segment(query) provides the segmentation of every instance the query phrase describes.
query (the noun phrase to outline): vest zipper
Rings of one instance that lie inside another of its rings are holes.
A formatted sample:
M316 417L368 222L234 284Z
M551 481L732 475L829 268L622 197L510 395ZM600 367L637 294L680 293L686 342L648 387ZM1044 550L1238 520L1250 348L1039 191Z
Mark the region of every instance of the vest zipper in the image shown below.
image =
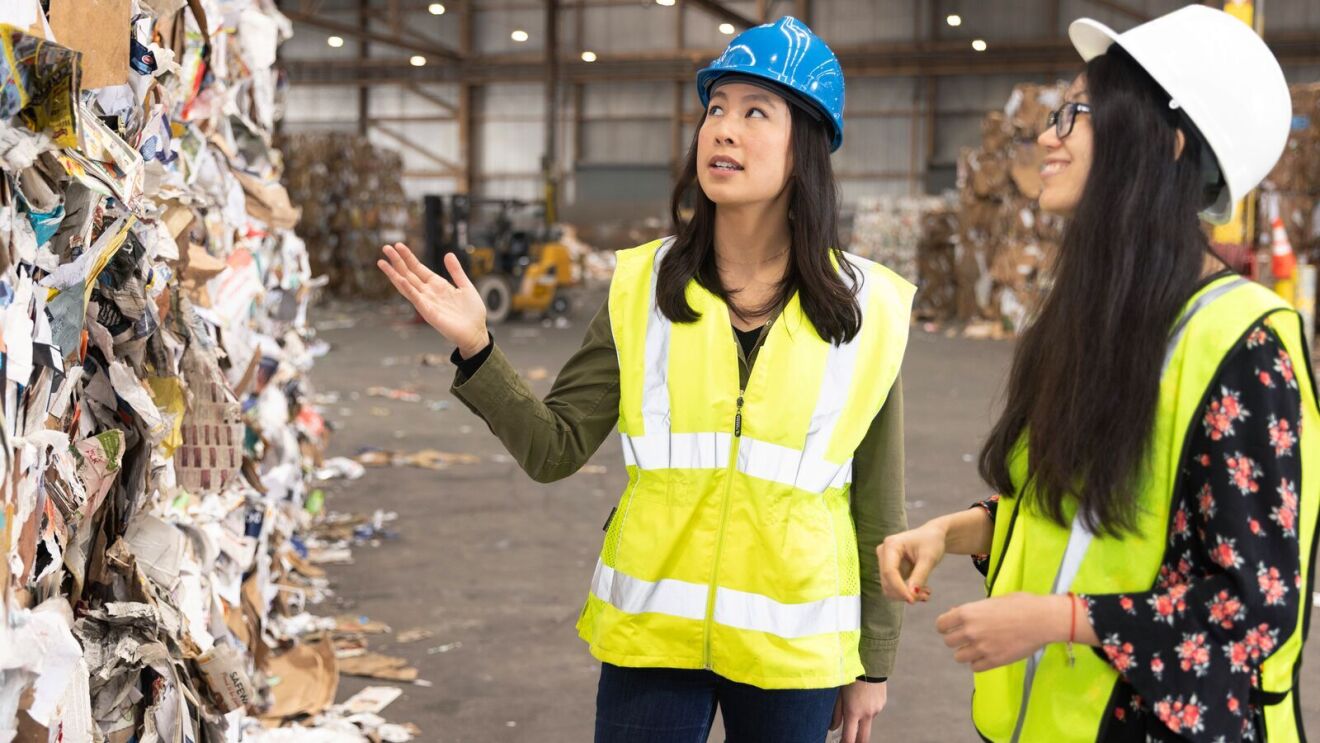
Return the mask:
M745 389L739 389L736 411L734 419L734 430L727 476L727 480L714 560L708 592L705 628L704 668L712 671L712 640L713 616L716 598L718 573L720 563L733 484L737 470L736 466L740 442Z

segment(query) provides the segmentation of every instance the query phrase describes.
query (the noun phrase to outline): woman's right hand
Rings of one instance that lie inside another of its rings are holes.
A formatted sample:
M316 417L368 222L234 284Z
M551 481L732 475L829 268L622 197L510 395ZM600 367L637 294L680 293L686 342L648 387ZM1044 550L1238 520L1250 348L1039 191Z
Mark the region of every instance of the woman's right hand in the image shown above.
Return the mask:
M444 259L446 268L453 279L453 283L434 273L418 261L407 246L400 242L383 248L384 259L378 260L378 265L399 292L408 299L422 318L458 348L462 358L471 358L489 344L489 335L486 326L486 306L453 253L447 254Z
M946 531L936 520L920 527L890 536L877 548L883 592L887 598L911 603L929 600L931 592L925 584L930 574L946 553Z

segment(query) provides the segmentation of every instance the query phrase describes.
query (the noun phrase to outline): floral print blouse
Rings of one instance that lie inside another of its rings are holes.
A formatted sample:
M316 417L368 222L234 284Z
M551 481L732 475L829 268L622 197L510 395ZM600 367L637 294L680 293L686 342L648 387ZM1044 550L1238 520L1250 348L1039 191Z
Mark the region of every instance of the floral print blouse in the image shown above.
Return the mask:
M1267 319L1257 324L1229 356L1209 390L1203 416L1192 433L1172 515L1165 559L1155 586L1146 593L1084 596L1101 648L1097 650L1121 675L1099 740L1107 741L1265 741L1261 708L1252 695L1261 663L1289 636L1308 597L1301 581L1297 524L1301 466L1298 445L1301 399L1292 361ZM994 517L998 497L977 504ZM980 556L977 565L985 573L989 561Z

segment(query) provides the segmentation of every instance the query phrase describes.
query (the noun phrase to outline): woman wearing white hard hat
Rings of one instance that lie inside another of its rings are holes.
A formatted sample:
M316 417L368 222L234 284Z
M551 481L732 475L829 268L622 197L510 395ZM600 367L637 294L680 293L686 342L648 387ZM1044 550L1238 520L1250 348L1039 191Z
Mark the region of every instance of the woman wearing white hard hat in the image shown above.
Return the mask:
M1055 267L1055 283L1017 347L1004 408L981 453L980 475L1001 495L887 540L879 550L885 593L909 601L930 599L927 577L946 553L980 555L989 599L951 608L936 623L955 659L975 671L973 721L982 738L992 741L1301 741L1296 677L1310 604L1314 538L1320 487L1320 422L1299 315L1266 289L1229 273L1211 251L1197 217L1218 223L1272 169L1286 141L1291 112L1289 93L1278 63L1250 28L1221 11L1194 4L1120 34L1090 19L1074 22L1069 34L1087 63L1039 140L1046 151L1041 208L1070 218Z
M717 707L732 743L821 743L832 720L846 743L870 741L872 718L882 709L904 607L880 594L873 554L881 539L904 529L901 391L897 379L906 342L913 287L885 268L838 251L838 199L829 155L843 142L844 77L834 53L802 23L785 18L744 32L695 81L705 110L672 198L676 237L620 252L608 299L544 402L531 394L486 332L484 305L453 256L446 259L455 284L425 270L404 246L387 247L381 267L427 321L458 347L459 372L453 392L486 421L527 472L542 482L566 477L582 466L617 424L623 439L629 486L606 523L604 543L577 630L602 665L597 700L597 743L696 743L707 739ZM691 203L694 216L680 219L680 207Z

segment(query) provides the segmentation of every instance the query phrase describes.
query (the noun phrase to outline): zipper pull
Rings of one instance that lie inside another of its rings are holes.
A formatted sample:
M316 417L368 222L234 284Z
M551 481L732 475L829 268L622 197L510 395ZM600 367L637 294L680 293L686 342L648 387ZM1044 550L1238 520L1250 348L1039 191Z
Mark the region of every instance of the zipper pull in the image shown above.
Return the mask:
M741 437L742 413L742 409L744 402L743 396L744 392L741 389L737 401L737 411L735 417L735 424L734 437Z

